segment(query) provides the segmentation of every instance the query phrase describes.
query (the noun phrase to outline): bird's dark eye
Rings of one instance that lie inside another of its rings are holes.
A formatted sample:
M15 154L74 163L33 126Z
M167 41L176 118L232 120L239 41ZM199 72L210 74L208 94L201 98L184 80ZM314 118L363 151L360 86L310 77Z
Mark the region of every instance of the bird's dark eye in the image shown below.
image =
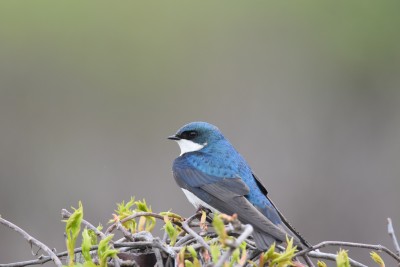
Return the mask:
M198 133L197 131L186 131L182 133L181 136L183 139L190 140L195 139L193 138L197 137Z

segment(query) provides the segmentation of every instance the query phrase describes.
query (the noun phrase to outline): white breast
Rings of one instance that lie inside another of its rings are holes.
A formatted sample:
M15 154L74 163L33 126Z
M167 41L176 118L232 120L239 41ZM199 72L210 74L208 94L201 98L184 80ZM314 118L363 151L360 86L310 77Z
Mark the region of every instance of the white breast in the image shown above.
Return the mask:
M179 139L181 140L177 140L177 142L181 150L181 154L179 155L182 155L188 152L192 152L197 151L203 148L206 144L201 145L189 140L183 139Z
M221 213L214 208L212 207L211 206L200 199L191 192L187 190L182 188L182 190L191 204L197 209L201 206L209 209L214 213Z

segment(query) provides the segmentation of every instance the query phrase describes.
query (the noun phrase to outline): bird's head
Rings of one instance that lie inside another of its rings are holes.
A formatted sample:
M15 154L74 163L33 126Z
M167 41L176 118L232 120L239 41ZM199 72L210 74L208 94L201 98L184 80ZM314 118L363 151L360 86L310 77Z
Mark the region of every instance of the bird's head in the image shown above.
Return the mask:
M204 122L192 122L185 125L177 131L175 135L168 137L168 139L177 141L177 142L180 147L182 155L188 152L198 151L207 146L213 145L218 141L224 138L222 134L217 127L211 124Z

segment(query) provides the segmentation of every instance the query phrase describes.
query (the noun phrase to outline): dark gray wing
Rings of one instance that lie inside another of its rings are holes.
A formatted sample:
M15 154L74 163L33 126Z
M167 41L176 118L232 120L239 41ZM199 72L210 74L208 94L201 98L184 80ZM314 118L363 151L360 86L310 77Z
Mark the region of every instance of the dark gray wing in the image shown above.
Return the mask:
M281 228L273 223L249 202L245 197L249 192L249 189L245 183L239 178L226 178L209 175L193 168L186 168L176 167L174 170L174 176L178 184L183 188L193 193L199 198L222 213L225 213L229 215L236 213L241 222L251 224L257 232L260 232L271 237L279 241L285 241L287 233Z

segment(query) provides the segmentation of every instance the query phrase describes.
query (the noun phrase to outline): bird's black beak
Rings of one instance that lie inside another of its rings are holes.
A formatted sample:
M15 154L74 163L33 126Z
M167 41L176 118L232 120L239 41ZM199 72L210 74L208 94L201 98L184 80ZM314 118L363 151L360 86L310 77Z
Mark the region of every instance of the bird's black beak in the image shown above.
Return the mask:
M173 135L168 137L167 138L167 139L172 140L181 140L181 138L177 135Z

